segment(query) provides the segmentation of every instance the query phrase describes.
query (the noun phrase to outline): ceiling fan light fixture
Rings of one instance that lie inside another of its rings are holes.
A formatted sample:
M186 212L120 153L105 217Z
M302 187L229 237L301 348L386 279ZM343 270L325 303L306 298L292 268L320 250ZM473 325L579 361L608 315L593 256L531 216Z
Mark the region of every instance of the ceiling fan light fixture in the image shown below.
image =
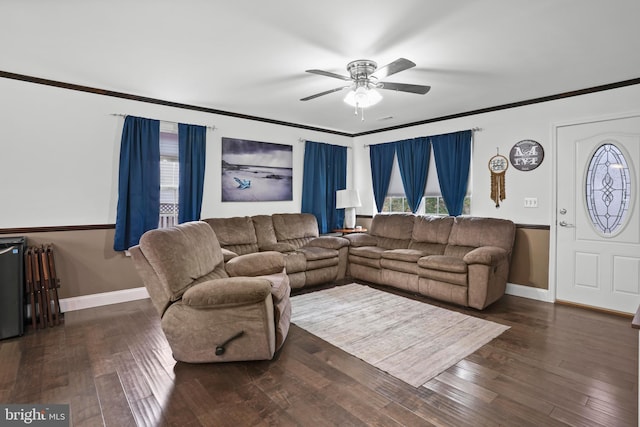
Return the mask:
M382 96L378 91L364 87L365 86L361 86L354 90L353 89L348 92L344 99L344 102L353 107L358 108L367 108L374 105L378 103L382 100Z
M321 75L349 82L349 85L328 90L300 99L306 101L346 89L350 89L342 101L354 108L355 115L359 114L364 122L364 110L376 104L382 100L382 96L376 89L381 89L425 95L429 90L431 86L386 82L381 80L387 77L416 66L416 64L404 58L400 58L380 68L375 61L363 59L353 61L347 64L347 69L349 76L342 75L326 71L315 69L305 70L310 73Z

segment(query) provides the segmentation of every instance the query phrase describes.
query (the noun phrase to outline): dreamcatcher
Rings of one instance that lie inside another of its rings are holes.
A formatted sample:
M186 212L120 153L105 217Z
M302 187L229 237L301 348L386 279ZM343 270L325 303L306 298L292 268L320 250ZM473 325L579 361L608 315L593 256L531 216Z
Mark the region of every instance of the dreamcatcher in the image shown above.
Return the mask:
M490 159L488 165L491 175L491 198L496 204L496 208L500 207L500 202L506 198L505 185L505 174L509 164L507 158L499 154L497 149L497 154Z

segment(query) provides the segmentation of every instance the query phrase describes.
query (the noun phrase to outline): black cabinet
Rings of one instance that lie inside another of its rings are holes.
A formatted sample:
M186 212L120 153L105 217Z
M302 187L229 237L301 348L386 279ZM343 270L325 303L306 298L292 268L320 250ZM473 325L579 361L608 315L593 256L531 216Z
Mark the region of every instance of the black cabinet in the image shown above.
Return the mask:
M0 339L8 338L24 334L24 303L23 299L24 285L24 253L26 245L26 239L23 237L11 237L7 238L0 238Z

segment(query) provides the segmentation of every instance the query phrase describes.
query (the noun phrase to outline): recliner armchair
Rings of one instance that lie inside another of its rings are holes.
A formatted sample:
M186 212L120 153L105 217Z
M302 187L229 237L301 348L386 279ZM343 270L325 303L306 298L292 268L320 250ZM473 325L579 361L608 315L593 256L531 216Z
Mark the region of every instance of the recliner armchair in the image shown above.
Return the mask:
M161 326L177 361L196 363L271 359L284 342L289 328L291 312L289 279L285 272L283 255L277 252L263 252L236 257L225 264L219 242L211 227L204 222L194 221L170 228L147 231L141 238L139 245L130 248L133 262L161 318Z

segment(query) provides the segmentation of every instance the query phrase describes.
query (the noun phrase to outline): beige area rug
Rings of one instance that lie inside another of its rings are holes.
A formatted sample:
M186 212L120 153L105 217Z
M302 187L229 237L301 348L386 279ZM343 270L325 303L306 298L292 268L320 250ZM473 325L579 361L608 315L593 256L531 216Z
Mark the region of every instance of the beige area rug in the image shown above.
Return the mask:
M441 308L358 284L350 284L292 297L292 322L298 326L368 363L416 387L420 386L486 344L510 327Z

